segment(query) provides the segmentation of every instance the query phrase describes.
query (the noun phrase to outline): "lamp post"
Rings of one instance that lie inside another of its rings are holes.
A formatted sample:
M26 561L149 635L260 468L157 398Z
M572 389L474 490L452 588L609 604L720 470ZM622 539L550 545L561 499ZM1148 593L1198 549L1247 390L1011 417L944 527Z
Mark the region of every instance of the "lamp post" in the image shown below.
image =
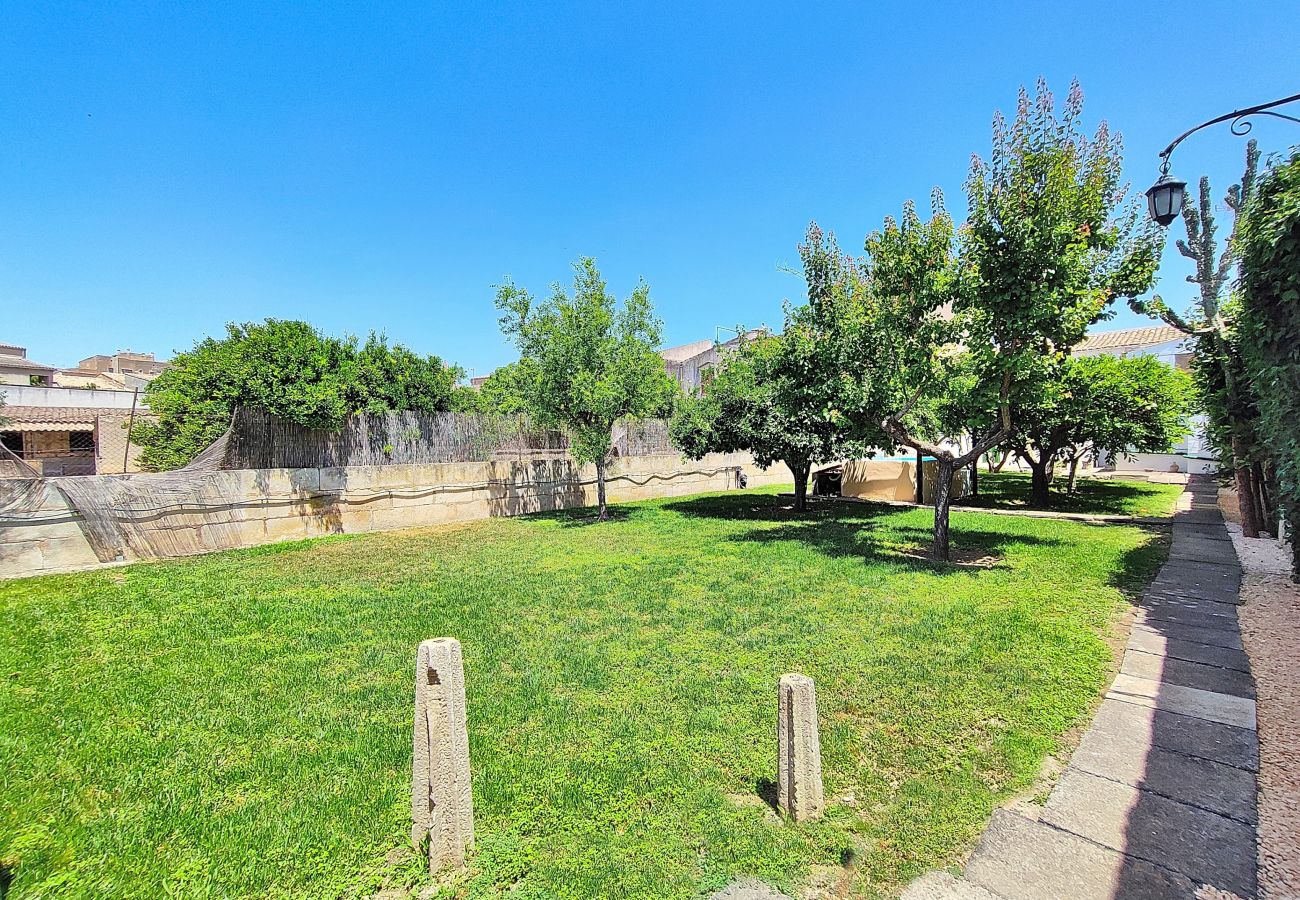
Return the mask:
M1273 111L1274 107L1300 101L1300 93L1282 99L1230 112L1202 123L1186 131L1173 140L1159 155L1161 160L1160 170L1161 176L1146 192L1149 216L1161 226L1168 226L1180 213L1187 184L1169 174L1171 154L1182 141L1197 131L1222 122L1231 121L1230 129L1234 135L1243 136L1249 133L1254 124L1247 119L1254 115L1266 115L1300 124L1300 118Z

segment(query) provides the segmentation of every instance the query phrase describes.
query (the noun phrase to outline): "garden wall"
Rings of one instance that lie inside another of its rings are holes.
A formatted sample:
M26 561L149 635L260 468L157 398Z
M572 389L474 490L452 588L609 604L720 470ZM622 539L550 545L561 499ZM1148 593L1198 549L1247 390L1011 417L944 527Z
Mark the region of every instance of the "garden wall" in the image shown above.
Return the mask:
M484 462L290 469L226 470L194 474L187 483L178 474L85 476L22 482L25 502L0 514L0 579L97 567L108 563L229 549L330 534L378 531L594 505L596 501L595 469L563 458ZM752 486L790 482L790 473L781 465L761 473L747 454L711 455L697 462L666 455L619 458L607 467L608 499L619 502L737 488L741 472ZM133 497L150 497L151 503L123 503L99 515L109 521L89 522L78 513L59 485L75 481L84 489L90 479L129 479L110 487L129 487ZM15 490L20 482L0 482Z

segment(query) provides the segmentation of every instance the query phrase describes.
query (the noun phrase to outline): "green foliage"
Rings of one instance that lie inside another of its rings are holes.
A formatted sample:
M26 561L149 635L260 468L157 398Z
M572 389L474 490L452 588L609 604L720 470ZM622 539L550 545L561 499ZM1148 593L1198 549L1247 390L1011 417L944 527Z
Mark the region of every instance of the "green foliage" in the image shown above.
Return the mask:
M795 308L787 307L784 333L778 336L765 335L743 342L727 356L698 396L679 399L670 427L672 440L687 456L697 459L710 452L749 451L762 469L778 461L788 465L798 485L806 485L810 465L828 460L845 453L844 422L827 394L832 349L814 320L809 306ZM802 501L802 489L797 489L798 500Z
M960 234L963 289L958 294L954 311L974 313L971 323L981 339L970 346L978 352L993 347L1006 365L1020 366L1023 353L1066 352L1081 340L1088 326L1108 316L1110 306L1117 297L1135 297L1150 288L1159 262L1159 231L1143 217L1140 205L1126 199L1127 186L1121 183L1121 140L1103 121L1091 139L1081 129L1083 94L1075 81L1058 117L1052 95L1041 79L1033 101L1022 88L1015 120L1009 127L1000 114L994 120L992 155L988 161L974 158L966 185L970 215Z
M579 462L604 464L611 451L613 425L618 419L651 417L668 403L675 387L656 351L660 342L661 322L654 316L647 285L642 281L618 310L616 298L608 290L592 258L584 258L575 263L572 295L557 283L549 300L538 304L528 292L508 281L497 290L496 306L504 313L500 321L503 332L514 339L522 358L503 380L503 394L515 392L528 412L542 425L562 428L569 434L572 454ZM514 384L506 390L505 378Z
M1240 240L1241 264L1240 344L1259 412L1259 423L1276 468L1295 547L1300 519L1300 152L1292 152L1289 158L1270 167L1263 177L1243 216Z
M956 262L953 252L953 225L937 189L932 196L932 218L922 222L910 201L905 204L900 222L887 217L884 228L866 237L866 256L858 260L842 253L833 238L812 224L800 248L814 316L829 330L836 354L826 374L837 400L845 410L853 438L864 445L894 449L900 444L916 446L911 440L937 441L936 406L946 394L946 378L960 333L959 321L949 315L956 288ZM834 275L822 279L819 271L828 268Z
M869 431L880 422L895 442L940 455L942 449L928 445L941 427L953 428L953 410L966 407L989 423L987 404L950 402L955 381L967 396L999 397L1030 376L1040 359L1058 358L1082 338L1087 326L1105 317L1113 300L1149 289L1159 257L1154 237L1120 183L1120 141L1103 123L1091 139L1080 130L1083 97L1076 82L1058 118L1051 94L1041 82L1034 101L1022 90L1016 120L1009 127L999 115L994 121L993 152L988 162L975 158L967 184L970 217L957 233L936 190L929 221L922 221L909 201L899 222L891 219L866 239L864 258L823 262L839 252L813 227L803 253L812 302L830 297L844 353L841 389L847 390L856 423Z
M264 323L229 324L224 339L206 338L191 350L177 355L172 366L148 385L144 395L155 421L137 421L130 438L142 447L141 462L147 469L162 470L183 466L225 431L236 407L263 409L283 419L311 427L336 428L349 413L394 410L442 411L448 409L458 370L433 357L422 357L400 345L389 346L385 338L372 333L363 346L353 337L342 339L325 336L304 322L267 319Z
M1151 356L1123 358L1102 355L1042 361L1037 369L1040 377L1030 384L1021 384L1016 392L1012 416L1015 423L1011 443L1030 462L1043 466L1078 457L1086 449L1121 455L1137 452L1166 452L1186 433L1193 408L1194 391L1191 377Z
M495 370L479 388L480 408L483 412L491 412L508 415L525 413L529 410L525 367L518 362L505 365Z
M1058 117L1053 97L1041 80L1034 100L1022 89L1014 123L995 118L990 160L974 159L967 183L969 219L956 233L938 190L932 195L930 220L922 221L909 201L900 220L886 219L883 228L867 237L863 259L847 258L814 224L801 250L811 306L835 331L840 354L832 385L859 440L885 447L907 446L938 458L940 471L967 463L1006 437L1012 393L1045 362L1060 358L1083 337L1087 326L1106 317L1115 298L1136 296L1150 287L1158 261L1156 234L1120 182L1120 141L1103 123L1092 138L1081 131L1082 93L1075 82ZM936 492L935 554L947 555L946 490ZM938 442L954 432L981 431L975 446L960 456Z
M855 504L829 505L792 520L771 490L635 503L605 528L572 527L581 513L495 518L453 529L344 536L99 571L0 583L0 848L11 900L102 898L357 898L435 885L410 852L411 678L415 647L428 635L455 634L464 645L477 842L468 867L438 897L699 900L738 876L761 877L795 896L815 865L844 873L846 896L895 896L910 877L961 858L1001 802L1030 785L1064 733L1087 719L1111 666L1105 626L1163 556L1157 537L1140 529L958 511L972 548L1000 558L994 569L937 567L909 557L926 512ZM776 777L771 732L776 678L793 668L816 679L827 797L855 797L815 823L774 825L755 785Z

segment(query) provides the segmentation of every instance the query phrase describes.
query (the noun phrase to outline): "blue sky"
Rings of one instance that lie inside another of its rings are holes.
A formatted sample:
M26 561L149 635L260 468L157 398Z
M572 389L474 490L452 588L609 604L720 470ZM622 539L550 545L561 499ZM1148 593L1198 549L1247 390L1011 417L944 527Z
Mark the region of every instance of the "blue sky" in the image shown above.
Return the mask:
M1125 136L1127 173L1139 193L1155 178L1156 152L1185 127L1231 109L1296 93L1300 16L1292 3L893 4L531 4L11 3L0 27L0 340L25 344L34 358L57 365L124 347L170 355L235 319L303 318L332 333L386 331L391 338L482 373L513 358L497 329L492 286L507 274L540 294L580 255L593 255L620 296L645 277L672 344L713 336L718 325L780 323L782 299L802 297L795 248L811 218L834 230L849 250L909 197L923 204L932 186L943 187L955 216L964 216L963 182L971 153L987 154L994 109L1014 110L1017 87L1044 75L1059 97L1079 77L1090 123L1104 117ZM1221 190L1239 174L1245 144L1221 126L1190 139L1176 154L1174 171L1190 182L1208 172ZM1190 295L1184 264L1170 244L1161 291L1180 304ZM1263 120L1255 131L1266 151L1300 141L1297 126ZM1125 310L1107 328L1137 323Z

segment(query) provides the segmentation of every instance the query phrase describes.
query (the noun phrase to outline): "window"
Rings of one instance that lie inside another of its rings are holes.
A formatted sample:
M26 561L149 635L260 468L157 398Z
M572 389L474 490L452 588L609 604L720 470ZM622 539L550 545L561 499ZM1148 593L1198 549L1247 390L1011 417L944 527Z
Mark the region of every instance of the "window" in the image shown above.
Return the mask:
M24 448L23 432L16 432L9 431L5 432L0 432L0 445L3 445L6 449L19 456L22 456Z
M75 431L69 433L69 450L72 452L94 452L94 436L93 432L87 431Z
M49 380L47 376L34 374L29 377L30 385L35 386L49 386Z

